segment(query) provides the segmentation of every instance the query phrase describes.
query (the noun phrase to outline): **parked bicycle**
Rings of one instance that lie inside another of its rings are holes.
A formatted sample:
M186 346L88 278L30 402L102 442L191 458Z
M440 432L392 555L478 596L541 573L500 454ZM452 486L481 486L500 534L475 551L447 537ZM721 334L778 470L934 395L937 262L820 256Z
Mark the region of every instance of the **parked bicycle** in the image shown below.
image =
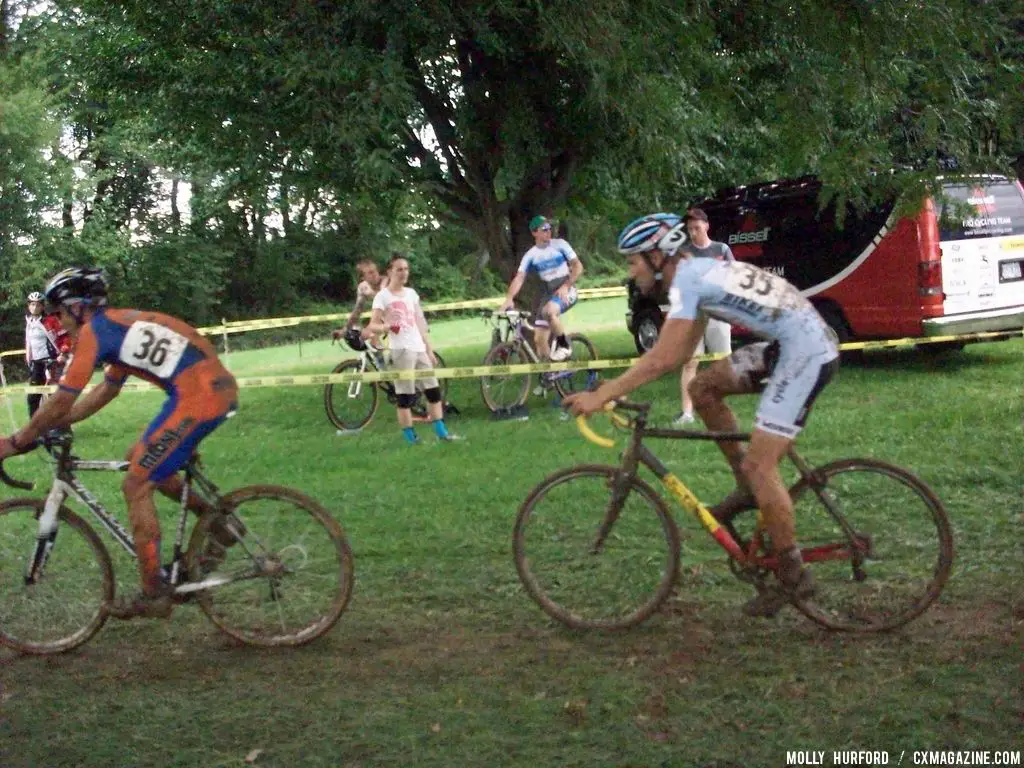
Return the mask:
M534 328L530 321L531 313L511 309L504 313L487 310L481 314L492 327L492 344L483 361L484 366L514 365L541 362L530 339ZM528 373L485 376L481 378L481 394L486 405L493 413L522 406L526 402L531 390L532 375ZM593 387L597 380L597 370L576 370L543 372L540 377L541 387L546 390L553 387L561 397ZM584 362L598 359L595 347L582 333L568 334L572 353L566 362Z
M388 402L397 406L397 395L393 382L382 381L378 382L351 382L347 384L326 384L324 390L324 404L328 418L337 429L348 431L357 431L367 425L373 417L379 405L379 393L383 392ZM389 366L386 360L385 351L358 337L358 329L354 334L346 334L345 341L358 354L358 358L341 361L333 370L331 374L376 372L388 370ZM416 400L411 409L415 417L423 418L427 414L422 392L417 391ZM448 379L439 379L443 403L447 403ZM436 368L447 367L439 352L435 352Z
M514 529L514 557L518 574L528 593L548 615L574 629L620 629L639 624L659 609L676 585L680 558L680 539L676 524L660 495L637 474L641 464L651 470L680 505L691 513L727 553L732 574L762 591L778 565L766 546L759 512L740 515L741 526L721 526L692 492L643 444L645 438L749 441L750 434L647 428L648 404L618 403L617 408L633 412L631 421L614 412L609 415L632 433L619 466L585 464L558 471L540 482L521 505ZM794 604L810 619L831 630L874 632L896 628L919 616L938 597L950 573L953 557L952 531L943 504L926 484L904 468L870 458L840 459L814 469L791 448L789 458L801 477L788 489L794 503L803 561L812 567L819 594ZM615 442L596 434L581 416L576 422L587 439L608 447Z
M242 643L257 646L299 646L324 635L337 622L349 602L353 585L353 556L342 527L321 505L298 491L275 485L252 485L224 494L205 476L197 454L186 465L171 561L164 570L177 602L195 602L219 629ZM84 461L71 454L73 438L69 430L36 441L33 448L43 445L53 458L53 483L46 498L18 498L0 502L0 643L28 654L56 654L85 644L105 624L115 591L114 573L109 552L90 524L64 504L69 496L91 511L102 528L134 559L136 553L131 535L76 476L78 471L126 471L128 461ZM187 499L196 493L218 511L199 516L186 541ZM0 480L10 486L30 491L33 485L10 478L0 461ZM236 541L227 547L219 536L211 546L213 532L229 530ZM211 527L220 515L230 515L230 524Z

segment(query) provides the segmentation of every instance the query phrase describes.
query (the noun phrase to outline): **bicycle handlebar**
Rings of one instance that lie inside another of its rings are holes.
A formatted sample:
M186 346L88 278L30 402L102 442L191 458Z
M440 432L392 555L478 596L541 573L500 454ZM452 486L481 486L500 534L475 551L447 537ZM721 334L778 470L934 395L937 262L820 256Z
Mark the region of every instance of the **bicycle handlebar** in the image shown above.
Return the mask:
M21 448L16 455L24 455L42 446L56 458L55 449L62 448L65 452L69 450L73 439L73 434L69 428L54 428ZM11 487L29 491L34 489L34 483L21 481L11 477L3 467L3 460L0 460L0 482Z
M0 460L0 480L6 485L18 489L29 491L34 489L34 483L21 481L11 477L6 471L3 466L3 460ZM31 451L38 447L43 442L37 439L20 451L15 455L22 455Z
M11 487L23 490L30 491L34 489L34 483L20 481L13 478L9 475L3 467L3 462L0 460L0 481Z
M499 319L504 318L510 320L516 318L528 318L532 316L531 312L523 310L518 310L513 308L505 311L485 309L480 310L481 316L485 319Z
M615 413L615 409L631 410L638 413L646 413L650 407L650 403L637 404L624 401L612 401L605 405L603 412L615 426L623 428L632 428L633 422L629 419L619 414ZM588 422L586 416L580 415L576 417L576 425L581 434L589 441L599 446L607 448L614 447L615 441L609 438L604 437L595 432Z

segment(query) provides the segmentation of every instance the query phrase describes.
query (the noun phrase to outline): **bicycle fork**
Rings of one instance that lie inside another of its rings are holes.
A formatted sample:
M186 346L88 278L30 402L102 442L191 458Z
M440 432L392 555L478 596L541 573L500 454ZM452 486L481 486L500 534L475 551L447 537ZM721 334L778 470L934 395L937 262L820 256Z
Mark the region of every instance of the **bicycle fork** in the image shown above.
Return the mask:
M49 558L55 543L59 525L59 509L66 499L67 493L59 483L54 483L46 499L43 511L39 518L36 540L32 557L24 577L24 582L27 587L36 584L41 580L45 566Z
M628 470L619 470L610 482L611 493L604 517L598 529L596 537L590 549L590 553L596 555L601 551L603 544L620 515L631 485L632 475Z
M355 399L359 397L363 383L360 381L349 382L347 392L348 399ZM365 373L367 368L367 360L364 354L360 358L359 373Z

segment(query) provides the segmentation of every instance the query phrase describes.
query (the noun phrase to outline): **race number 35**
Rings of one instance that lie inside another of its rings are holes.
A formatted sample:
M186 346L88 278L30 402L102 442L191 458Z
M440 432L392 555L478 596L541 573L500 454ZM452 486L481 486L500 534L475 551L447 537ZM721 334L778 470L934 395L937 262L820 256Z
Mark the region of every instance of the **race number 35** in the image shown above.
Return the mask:
M121 346L119 357L122 362L130 366L147 371L160 378L167 378L173 372L189 344L187 338L162 325L148 322L134 322L128 331Z

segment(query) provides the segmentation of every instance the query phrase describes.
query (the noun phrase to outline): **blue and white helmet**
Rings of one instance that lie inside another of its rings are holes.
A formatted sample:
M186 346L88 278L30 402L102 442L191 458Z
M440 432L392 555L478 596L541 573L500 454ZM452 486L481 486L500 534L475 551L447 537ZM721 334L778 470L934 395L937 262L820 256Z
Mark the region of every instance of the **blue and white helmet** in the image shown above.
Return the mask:
M667 255L673 255L687 240L685 222L679 214L665 213L654 213L634 220L623 229L618 238L617 247L620 253L626 255L644 253L657 248Z

